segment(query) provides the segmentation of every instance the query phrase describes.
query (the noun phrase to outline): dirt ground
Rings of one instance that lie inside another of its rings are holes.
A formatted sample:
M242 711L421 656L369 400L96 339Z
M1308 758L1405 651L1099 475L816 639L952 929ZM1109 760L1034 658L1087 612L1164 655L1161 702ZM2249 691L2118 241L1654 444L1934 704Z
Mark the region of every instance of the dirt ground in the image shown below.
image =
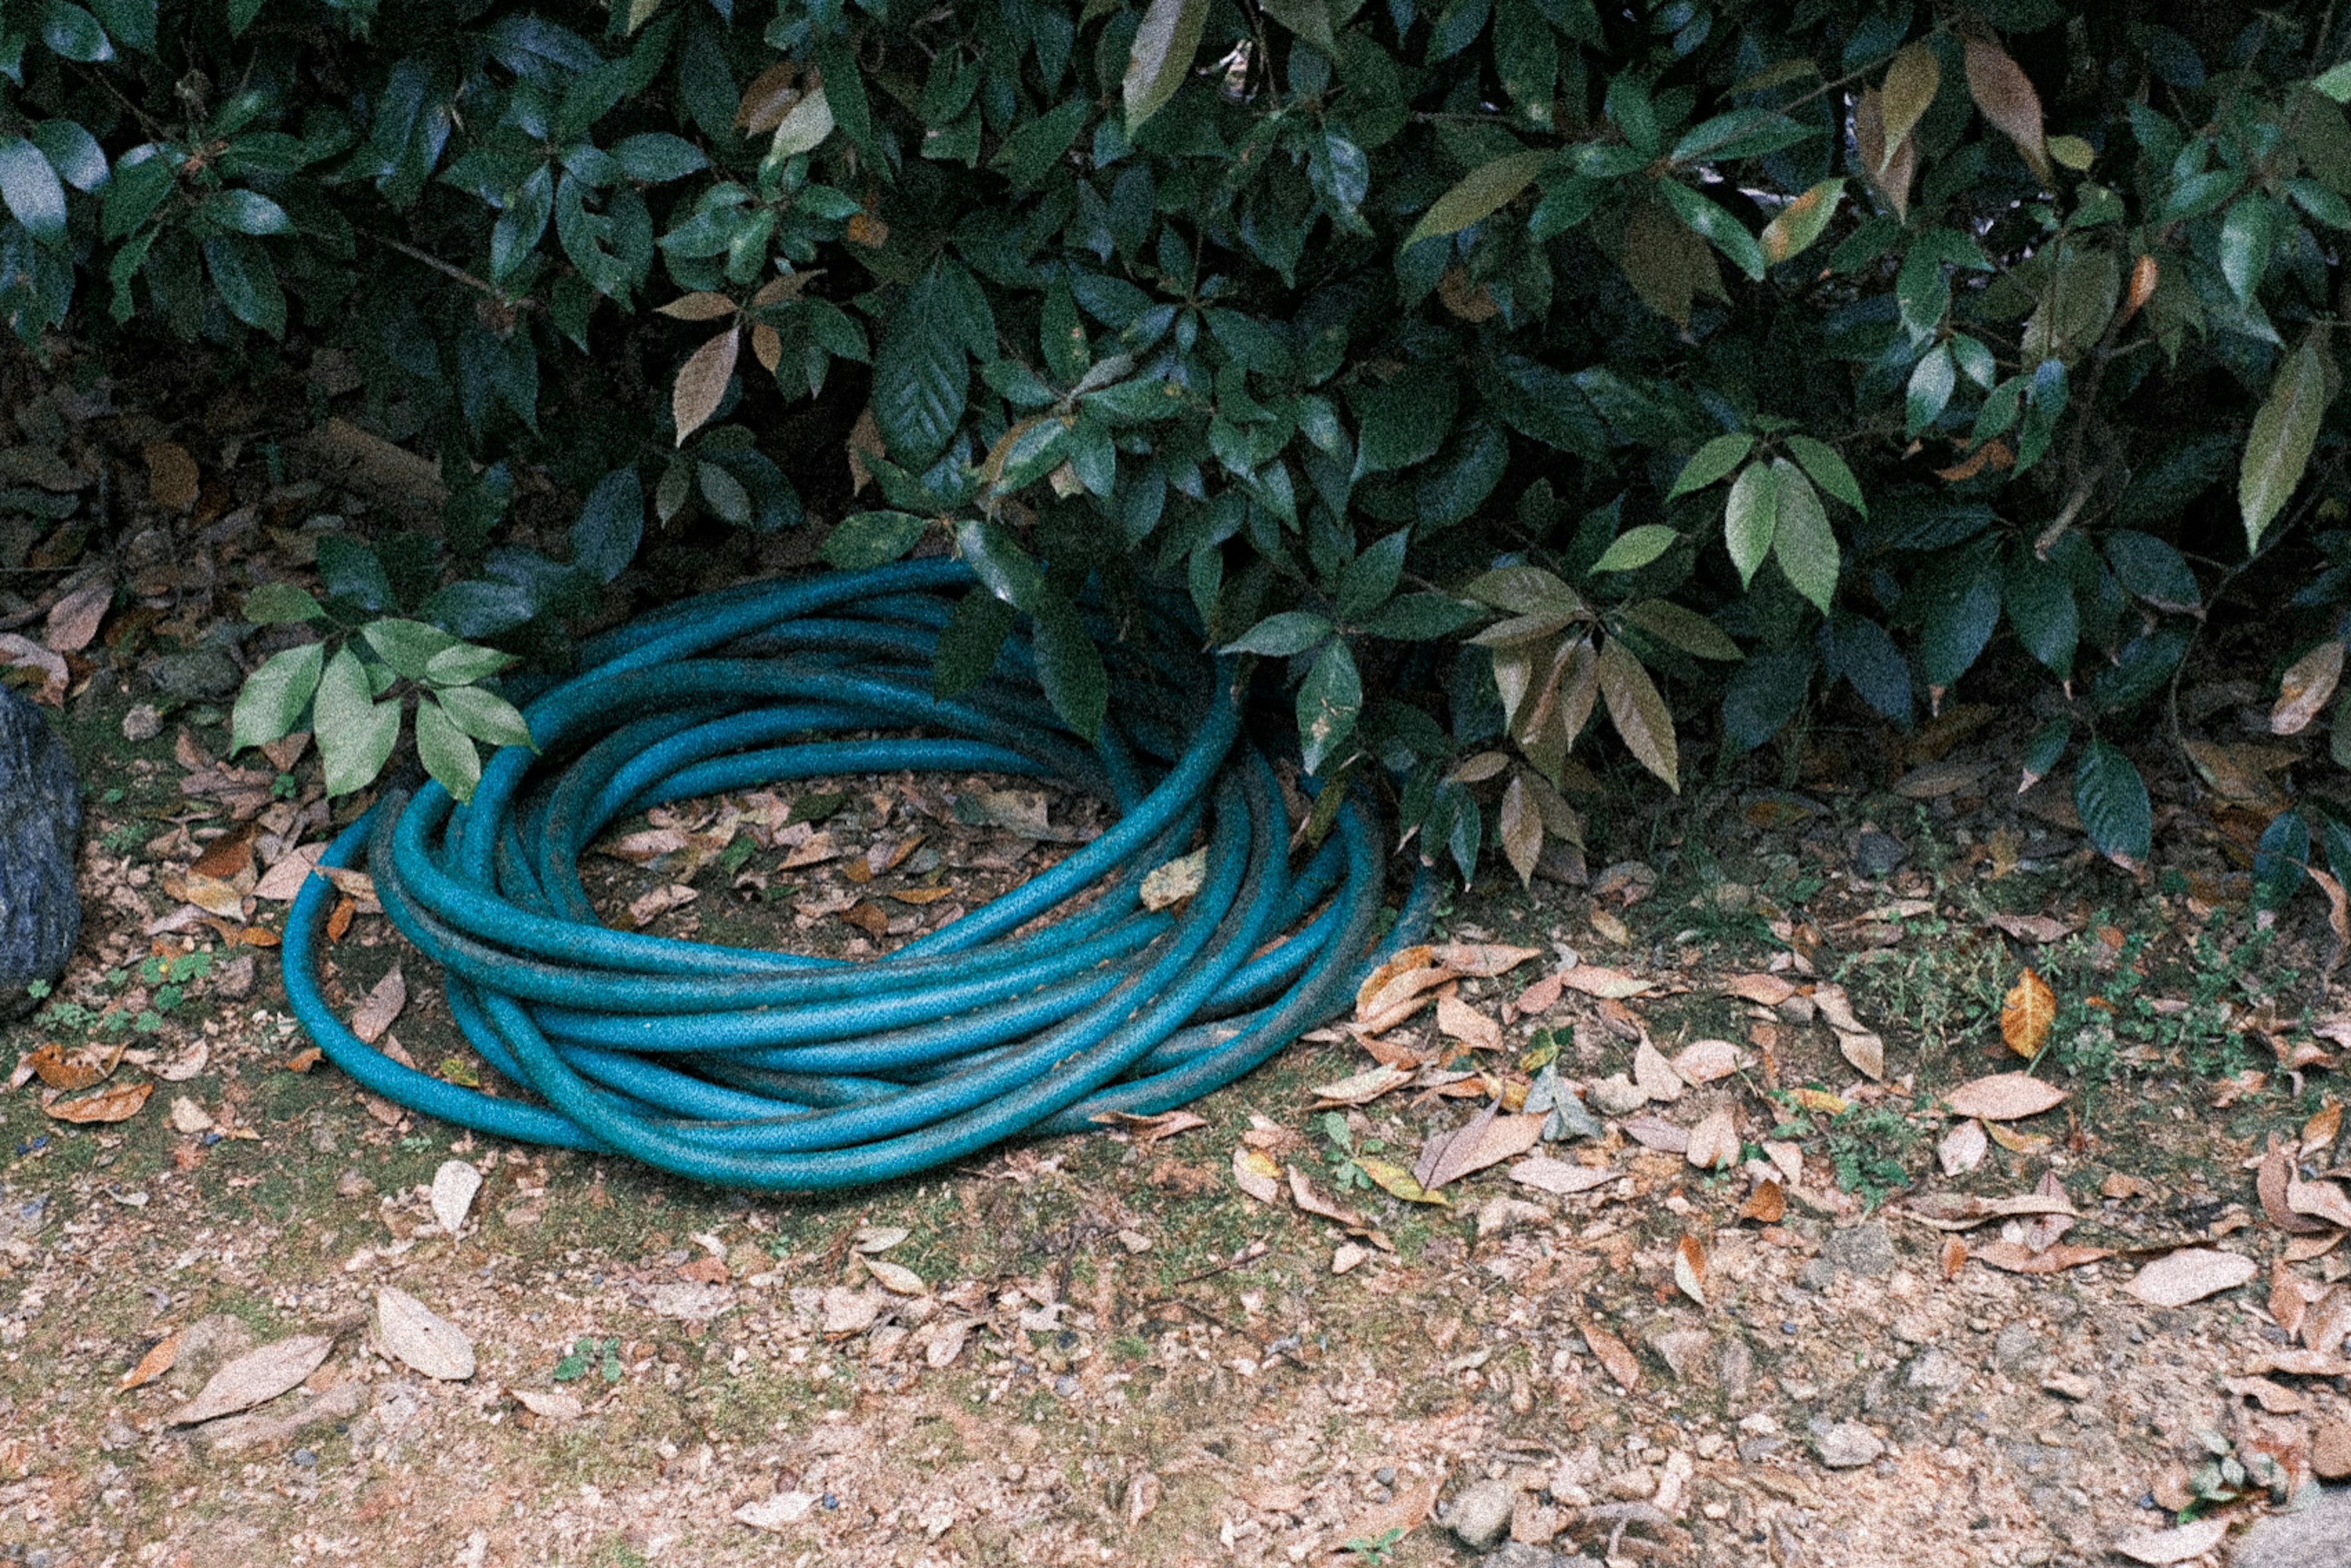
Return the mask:
M0 624L28 630L93 583L109 618L55 664L57 716L89 784L82 951L39 1012L1 1030L0 1464L0 1563L46 1568L343 1562L392 1565L1354 1563L2027 1564L2221 1560L2249 1523L2351 1469L2341 1186L2339 940L2319 894L2255 909L2254 841L2285 799L2333 778L2317 742L2271 737L2253 682L2190 676L2179 696L2198 772L2149 736L2158 852L2136 879L2092 855L2059 779L2014 789L2034 715L1959 705L1909 736L1823 716L1673 802L1626 788L1594 810L1588 862L1556 854L1528 893L1499 873L1444 912L1438 936L1485 954L1461 978L1309 1040L1170 1124L1008 1148L915 1181L824 1198L754 1198L671 1183L622 1162L497 1145L371 1100L307 1052L275 975L287 896L334 822L311 754L225 758L227 699L266 647L233 614L254 583L303 576L320 531L376 528L419 461L352 425L328 428L361 459L347 482L242 405L167 427L93 384L8 395L61 495L119 476L123 528L0 518ZM987 780L872 779L731 798L628 824L592 879L615 922L850 954L888 946L1041 866L1092 825L1071 803L1013 798ZM330 955L329 991L432 1072L496 1084L454 1030L435 983L385 924L355 897ZM1593 1117L1412 1197L1428 1144L1465 1127L1483 1149L1568 1089ZM391 1287L470 1343L470 1376L426 1377L377 1318ZM259 1348L289 1367L252 1410L174 1424L214 1374ZM188 517L164 527L136 455L177 434L205 481ZM1955 1113L1970 1084L2020 1070L2063 1098L2005 1121ZM773 566L729 547L644 574L655 598ZM481 1179L452 1233L433 1200L453 1161Z

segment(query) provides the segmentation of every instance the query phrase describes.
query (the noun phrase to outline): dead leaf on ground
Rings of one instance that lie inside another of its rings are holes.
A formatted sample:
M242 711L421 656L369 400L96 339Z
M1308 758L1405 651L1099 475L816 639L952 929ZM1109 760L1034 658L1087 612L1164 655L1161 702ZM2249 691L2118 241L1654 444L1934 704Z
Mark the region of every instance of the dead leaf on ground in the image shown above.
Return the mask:
M2061 940L2079 928L2077 924L2044 915L2018 915L2002 913L1988 915L1983 923L2021 940L2027 940L2044 945Z
M391 1028L405 1007L407 991L402 965L396 963L371 989L350 1021L350 1031L364 1043L372 1045Z
M53 1041L39 1045L19 1061L19 1073L28 1070L48 1087L68 1092L91 1088L110 1077L122 1059L125 1048L120 1043L105 1046L89 1043L68 1050Z
M377 1341L385 1353L423 1375L441 1381L465 1381L475 1371L475 1355L470 1340L456 1325L434 1313L418 1299L392 1286L381 1286L377 1293L374 1328Z
M1844 988L1834 985L1816 986L1812 999L1838 1039L1841 1053L1850 1065L1876 1082L1885 1079L1885 1043L1881 1036L1862 1025L1854 1013Z
M143 1385L163 1375L175 1364L182 1336L180 1333L174 1332L150 1348L134 1366L119 1380L118 1386L125 1390Z
M1946 1176L1964 1175L1978 1167L1988 1152L1989 1144L1983 1124L1971 1118L1957 1121L1946 1133L1938 1146L1938 1165Z
M2017 1120L2038 1114L2060 1104L2066 1097L2065 1092L2023 1072L1993 1074L1961 1084L1949 1093L1945 1101L1953 1113L1992 1123Z
M1666 1153L1686 1155L1690 1145L1690 1132L1660 1117L1646 1114L1630 1118L1620 1124L1624 1133L1646 1148Z
M432 1203L434 1216L444 1231L454 1237L460 1231L484 1181L478 1169L468 1162L454 1158L444 1161L437 1169L432 1186Z
M2259 1265L2250 1257L2212 1249L2192 1248L2179 1249L2147 1264L2124 1287L2132 1296L2157 1307L2179 1307L2247 1283L2260 1272Z
M1420 1527L1433 1512L1439 1487L1439 1477L1431 1476L1400 1487L1389 1501L1366 1510L1343 1527L1343 1540L1400 1540Z
M1654 988L1655 982L1636 978L1621 971L1604 967L1579 964L1562 970L1557 977L1562 986L1598 998L1620 1000L1643 994Z
M2037 1252L2021 1243L2001 1240L1986 1243L1974 1249L1970 1254L1975 1260L2005 1271L2024 1274L2053 1274L2114 1256L2111 1249L2072 1244L2061 1243Z
M2290 1175L2285 1194L2286 1206L2294 1214L2310 1217L2339 1228L2351 1229L2351 1198L2339 1183L2323 1180L2304 1182Z
M155 1090L152 1080L134 1082L117 1082L79 1098L58 1098L53 1090L43 1101L43 1111L53 1119L76 1124L107 1124L123 1122L137 1114Z
M1137 1115L1126 1113L1112 1113L1101 1119L1126 1127L1139 1146L1146 1147L1179 1134L1209 1125L1206 1119L1191 1112L1176 1110L1148 1116Z
M1495 944L1451 943L1435 945L1432 950L1433 962L1449 968L1465 977L1496 977L1541 955L1540 949Z
M261 1347L232 1360L214 1373L194 1397L164 1416L166 1426L186 1426L242 1411L275 1398L299 1385L326 1360L334 1342L328 1335L297 1335Z
M1409 1170L1390 1161L1376 1156L1358 1155L1355 1165L1384 1191L1402 1200L1445 1207L1450 1207L1450 1198L1441 1191L1431 1191L1424 1187Z
M517 1401L535 1416L547 1421L564 1422L577 1419L584 1413L584 1406L576 1396L567 1391L515 1389L511 1391Z
M1663 1103L1677 1101L1687 1088L1686 1082L1647 1040L1644 1038L1636 1048L1634 1061L1634 1082L1650 1100Z
M1761 972L1732 977L1723 983L1721 988L1725 994L1735 996L1764 1007L1776 1009L1779 1005L1796 994L1796 986L1780 976Z
M2053 988L2032 968L2027 967L2006 994L2000 1014L2000 1029L2003 1040L2013 1052L2029 1060L2038 1055L2046 1041L2056 1015L2057 1000Z
M1587 1343L1607 1375L1627 1392L1636 1389L1640 1380L1640 1367L1637 1360L1625 1342L1589 1319L1580 1326Z
M1703 1245L1697 1237L1685 1233L1677 1243L1674 1259L1674 1272L1677 1287L1700 1307L1708 1305L1705 1292L1705 1277L1708 1260Z
M1941 1248L1938 1261L1942 1276L1947 1282L1957 1278L1970 1257L1970 1249L1959 1237L1954 1235L1947 1237Z
M2255 1375L2273 1374L2300 1376L2334 1377L2351 1375L2351 1359L2312 1349L2288 1349L2265 1351L2256 1358L2251 1369Z
M1513 1180L1541 1190L1564 1196L1584 1192L1612 1183L1624 1173L1615 1169L1589 1167L1545 1155L1536 1155L1513 1166L1508 1174Z
M1755 1220L1765 1225L1776 1225L1784 1218L1787 1207L1784 1186L1775 1178L1759 1181L1739 1212L1739 1218Z
M928 1296L932 1292L929 1286L912 1268L877 1257L863 1257L863 1266L875 1281L893 1294L910 1297Z
M1539 1142L1544 1117L1537 1115L1501 1115L1497 1105L1489 1105L1462 1128L1430 1141L1413 1174L1426 1190L1435 1192L1462 1176L1529 1152Z
M1502 1045L1502 1034L1499 1023L1453 994L1439 994L1437 1005L1437 1024L1442 1033L1474 1050L1499 1051Z
M1248 1196L1262 1203L1273 1203L1279 1200L1281 1171L1279 1163L1260 1150L1240 1145L1235 1148L1232 1159L1232 1169L1236 1185Z
M1701 1169L1726 1170L1737 1163L1742 1146L1733 1113L1728 1106L1717 1109L1703 1118L1690 1130L1688 1144L1685 1155L1689 1164Z
M2053 1194L2032 1193L1996 1198L1950 1193L1926 1194L1911 1199L1904 1212L1933 1228L1954 1230L1970 1228L1993 1219L2037 1216L2074 1216L2075 1211L2063 1191Z
M1729 1077L1739 1071L1740 1057L1737 1046L1728 1040L1709 1039L1695 1042L1670 1058L1672 1069L1680 1078L1692 1084L1702 1084Z
M2170 1529L2137 1532L2116 1542L2112 1551L2138 1563L2155 1566L2183 1563L2210 1552L2226 1536L2229 1526L2227 1517L2209 1517Z
M201 493L201 476L197 465L186 448L176 442L160 440L148 442L142 450L152 500L167 511L185 511L193 507Z
M2304 1124L2300 1138L2302 1152L2305 1157L2316 1157L2331 1147L2339 1134L2344 1118L2344 1109L2341 1101L2330 1098Z
M1355 1021L1369 1033L1379 1034L1401 1023L1429 1004L1431 990L1458 977L1453 969L1432 963L1430 947L1420 946L1403 949L1373 972L1358 988Z
M62 655L42 644L13 632L0 632L0 667L27 667L39 670L43 677L43 687L31 695L38 703L62 707L70 682L69 670Z
M76 653L87 647L95 639L112 603L115 590L111 582L103 580L84 586L66 595L49 609L44 622L43 642L50 650L60 654Z
M1365 1104L1412 1081L1415 1073L1398 1066L1384 1064L1308 1091L1315 1097L1314 1110Z
M2308 1401L2295 1391L2260 1376L2224 1377L2222 1386L2226 1392L2242 1397L2252 1397L2267 1414L2289 1415L2301 1413L2309 1407Z
M2346 652L2345 643L2337 637L2317 644L2288 668L2282 678L2280 694L2270 716L2271 733L2281 736L2295 735L2307 727L2334 694L2343 674Z
M1125 1506L1129 1525L1138 1524L1157 1508L1161 1491L1161 1485L1156 1474L1145 1469L1138 1473L1128 1482L1125 1493Z
M1384 1250L1393 1250L1393 1245L1361 1212L1339 1201L1327 1188L1293 1165L1285 1167L1292 1201L1301 1211L1334 1221L1352 1234L1372 1240Z

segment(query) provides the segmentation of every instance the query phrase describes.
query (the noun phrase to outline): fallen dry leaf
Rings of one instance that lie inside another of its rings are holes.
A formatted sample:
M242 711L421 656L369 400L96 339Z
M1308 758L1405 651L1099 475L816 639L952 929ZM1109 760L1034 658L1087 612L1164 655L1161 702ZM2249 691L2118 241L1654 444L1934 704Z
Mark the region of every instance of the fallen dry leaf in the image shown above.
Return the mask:
M2339 1183L2321 1180L2305 1182L2290 1175L2285 1194L2286 1207L2294 1214L2313 1218L2339 1228L2351 1229L2351 1198Z
M152 1080L134 1082L117 1082L78 1098L57 1099L54 1090L43 1102L43 1111L53 1119L76 1124L107 1124L123 1122L137 1114L152 1093L155 1086Z
M1643 994L1654 988L1654 982L1636 978L1620 971L1604 967L1579 964L1562 970L1556 977L1562 986L1598 998L1620 1000Z
M756 1529L780 1533L801 1522L821 1500L818 1494L797 1490L778 1492L743 1504L735 1509L731 1516L737 1521Z
M1624 1341L1598 1325L1595 1322L1586 1320L1582 1325L1582 1332L1593 1354L1608 1375L1627 1393L1637 1388L1640 1379L1640 1368L1636 1358Z
M156 439L146 444L143 450L150 496L156 505L169 511L184 511L193 507L200 495L201 477L196 463L184 446L175 442Z
M2075 1212L2063 1192L2053 1194L2035 1193L1992 1198L1949 1193L1926 1194L1911 1200L1906 1209L1913 1218L1939 1229L1967 1229L1997 1218L2053 1215L2072 1217Z
M1975 1260L2006 1271L2025 1274L2051 1274L2112 1257L2111 1249L2062 1243L2037 1252L2019 1242L1993 1241L1973 1249L1971 1255Z
M475 1355L470 1341L457 1326L434 1313L415 1297L392 1286L381 1286L377 1291L374 1326L377 1342L385 1353L424 1376L443 1381L469 1380L475 1369Z
M2019 939L2045 944L2056 942L2078 929L2078 925L2044 915L1994 914L1986 917L1983 923Z
M1735 1043L1723 1040L1702 1040L1688 1046L1670 1059L1674 1072L1694 1086L1730 1077L1740 1069L1740 1052Z
M91 1088L110 1077L123 1057L125 1048L119 1043L109 1046L85 1044L68 1051L53 1041L44 1043L19 1060L19 1074L28 1070L48 1087L68 1092Z
M1593 1190L1616 1179L1624 1173L1614 1169L1584 1166L1546 1155L1536 1155L1513 1166L1508 1174L1513 1180L1541 1190L1564 1196Z
M930 1287L914 1270L904 1265L880 1258L868 1256L863 1259L863 1266L875 1281L893 1294L911 1297L927 1296L931 1293Z
M43 642L50 650L60 654L77 653L93 642L113 601L114 590L111 581L101 581L84 586L64 596L49 609L44 622Z
M1686 1233L1678 1240L1674 1258L1674 1272L1677 1288L1702 1308L1708 1305L1704 1290L1707 1258L1703 1245L1697 1237Z
M2299 1376L2333 1377L2351 1375L2351 1359L2313 1349L2288 1349L2266 1351L2256 1358L2251 1369L2256 1375L2276 1374Z
M1525 962L1541 956L1539 949L1494 944L1447 943L1435 946L1432 950L1433 961L1465 977L1497 977Z
M1125 1126L1139 1145L1146 1147L1179 1134L1208 1125L1205 1118L1187 1111L1176 1110L1148 1116L1122 1113L1113 1113L1102 1119Z
M175 1364L182 1336L175 1331L149 1349L136 1364L119 1380L118 1386L125 1390L143 1385L163 1375Z
M2273 1260L2271 1267L2271 1288L2267 1308L2281 1331L2290 1338L2298 1334L2312 1301L2292 1271L2288 1260L2282 1257Z
M165 1425L186 1426L242 1411L275 1398L299 1385L326 1360L334 1342L329 1336L297 1335L259 1348L230 1361L214 1373L194 1397L164 1416Z
M2177 1250L2147 1265L2124 1287L2131 1295L2158 1307L2177 1307L2246 1284L2261 1271L2258 1264L2250 1257L2211 1249L2192 1248Z
M1636 1048L1633 1066L1634 1083L1653 1101L1663 1103L1677 1101L1687 1086L1673 1068L1647 1040L1644 1038Z
M363 1043L373 1044L390 1029L405 1007L407 993L402 965L396 961L392 967L372 988L350 1020L350 1029Z
M1358 1155L1355 1161L1357 1167L1391 1196L1405 1201L1448 1207L1451 1199L1440 1191L1430 1191L1422 1186L1411 1171L1378 1156Z
M1689 1164L1701 1169L1727 1170L1739 1161L1741 1141L1732 1112L1728 1106L1716 1109L1700 1120L1690 1131L1685 1155Z
M562 1422L577 1419L583 1414L584 1407L578 1397L567 1391L515 1389L511 1391L517 1401L534 1415L544 1420Z
M1686 1155L1690 1145L1690 1132L1660 1117L1646 1114L1628 1119L1620 1124L1622 1131L1645 1148L1678 1155Z
M2017 1120L2043 1113L2065 1100L2066 1092L2025 1073L2012 1072L1986 1076L1958 1086L1945 1099L1953 1113L1991 1123Z
M2053 988L2032 968L2027 967L2005 996L2000 1014L2000 1028L2002 1038L2011 1051L2028 1060L2038 1055L2046 1041L2056 1016L2057 999Z
M1452 994L1439 994L1437 1005L1437 1025L1442 1033L1474 1050L1499 1051L1502 1045L1502 1034L1499 1023Z
M1232 1159L1232 1168L1235 1183L1246 1195L1262 1203L1273 1203L1279 1200L1281 1171L1279 1164L1263 1151L1245 1146L1236 1146Z
M1969 1258L1970 1251L1965 1242L1959 1236L1948 1236L1942 1245L1938 1261L1943 1279L1948 1282L1957 1278Z
M1126 1512L1130 1525L1139 1523L1156 1509L1160 1497L1161 1486L1158 1477L1152 1471L1144 1470L1134 1476L1128 1483L1125 1494Z
M2226 1536L2229 1526L2226 1517L2209 1517L2170 1529L2139 1532L2116 1541L2112 1551L2138 1563L2152 1565L2168 1565L2188 1562L2210 1552Z
M1761 972L1733 977L1722 984L1724 994L1735 996L1764 1007L1775 1009L1796 993L1796 986L1780 976Z
M1431 1193L1467 1175L1529 1152L1540 1141L1543 1115L1502 1115L1496 1105L1490 1105L1461 1128L1430 1142L1413 1175Z
M2330 1098L2322 1108L2306 1121L2301 1134L2301 1147L2304 1157L2315 1158L2330 1148L2339 1135L2344 1117L2344 1109L2341 1101Z
M1988 1152L1989 1144L1983 1124L1970 1117L1954 1123L1938 1145L1938 1164L1947 1176L1970 1173L1979 1166Z
M1784 1185L1775 1179L1760 1180L1739 1212L1739 1218L1755 1220L1765 1225L1777 1225L1785 1216L1787 1205Z
M2222 1386L2225 1391L2235 1396L2254 1398L2265 1412L2274 1415L2289 1415L2301 1413L2308 1408L2308 1401L2297 1392L2261 1376L2224 1377Z
M2273 1144L2265 1155L2257 1176L2256 1190L2265 1216L2273 1225L2289 1233L2307 1235L2322 1232L2325 1228L2317 1221L2294 1211L2288 1200L2288 1190L2297 1180L2293 1152L2283 1145Z
M1314 1109L1360 1105L1369 1103L1412 1081L1414 1072L1392 1064L1384 1064L1309 1091L1315 1098Z
M1822 1016L1838 1038L1841 1053L1854 1068L1876 1082L1885 1079L1885 1044L1881 1036L1861 1025L1853 1012L1846 993L1841 986L1822 985L1815 988L1813 998Z
M902 1226L863 1226L852 1234L852 1249L858 1253L870 1256L884 1252L906 1240L912 1235L911 1228Z

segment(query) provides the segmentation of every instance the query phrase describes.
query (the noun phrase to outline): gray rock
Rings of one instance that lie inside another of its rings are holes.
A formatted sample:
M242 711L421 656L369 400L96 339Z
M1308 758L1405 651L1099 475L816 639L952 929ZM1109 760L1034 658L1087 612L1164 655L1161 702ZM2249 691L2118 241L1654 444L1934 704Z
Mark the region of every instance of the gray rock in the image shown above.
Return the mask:
M1476 1568L1603 1568L1593 1559L1581 1555L1569 1556L1521 1542L1510 1542L1476 1560Z
M1886 876L1909 857L1910 850L1901 841L1874 827L1864 829L1855 840L1853 859L1856 869L1865 877L1875 878Z
M2023 1368L2039 1355L2042 1348L2039 1337L2032 1329L2022 1323L2012 1322L2001 1328L1994 1340L1993 1357L2004 1370L2014 1372Z
M1718 1375L1727 1396L1736 1399L1745 1396L1752 1383L1754 1373L1754 1357L1745 1339L1734 1337L1725 1343L1718 1359Z
M2343 1568L2351 1563L2351 1488L2323 1490L2312 1504L2291 1512L2272 1515L2261 1520L2239 1542L2231 1560L2234 1568Z
M1687 1381L1695 1372L1702 1369L1712 1343L1711 1336L1700 1330L1668 1328L1647 1336L1647 1343L1678 1380Z
M53 980L62 969L79 935L80 907L74 873L80 830L79 791L72 763L62 743L30 702L10 688L0 686L0 1022L30 1010L33 1000L26 990L34 982Z
M1964 1386L1972 1375L1970 1365L1950 1353L1938 1347L1926 1350L1912 1362L1904 1380L1908 1387L1929 1391L1939 1396L1947 1396Z
M1501 1480L1483 1480L1469 1487L1454 1499L1447 1523L1457 1536L1474 1551L1491 1547L1508 1532L1517 1500L1517 1490Z
M1837 1271L1872 1278L1889 1277L1898 1265L1898 1258L1886 1226L1874 1220L1834 1232L1823 1240L1819 1257Z
M1604 1113L1613 1116L1629 1115L1647 1104L1648 1096L1623 1074L1619 1073L1608 1078L1592 1082L1588 1087L1593 1102Z
M1869 1428L1856 1422L1838 1422L1817 1438L1820 1461L1829 1469L1850 1469L1869 1465L1885 1452L1885 1443Z
M200 648L193 651L160 656L152 661L148 671L158 688L170 696L190 702L220 702L235 695L243 678L234 660L218 648Z

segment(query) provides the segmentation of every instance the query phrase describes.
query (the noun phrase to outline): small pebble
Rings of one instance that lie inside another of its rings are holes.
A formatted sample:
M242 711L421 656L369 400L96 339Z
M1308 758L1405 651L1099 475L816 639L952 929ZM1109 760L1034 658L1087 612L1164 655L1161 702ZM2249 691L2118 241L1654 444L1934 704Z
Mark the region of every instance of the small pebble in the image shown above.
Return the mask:
M298 1467L307 1469L315 1467L318 1461L318 1457L314 1451L306 1448L295 1449L292 1455L293 1462Z

